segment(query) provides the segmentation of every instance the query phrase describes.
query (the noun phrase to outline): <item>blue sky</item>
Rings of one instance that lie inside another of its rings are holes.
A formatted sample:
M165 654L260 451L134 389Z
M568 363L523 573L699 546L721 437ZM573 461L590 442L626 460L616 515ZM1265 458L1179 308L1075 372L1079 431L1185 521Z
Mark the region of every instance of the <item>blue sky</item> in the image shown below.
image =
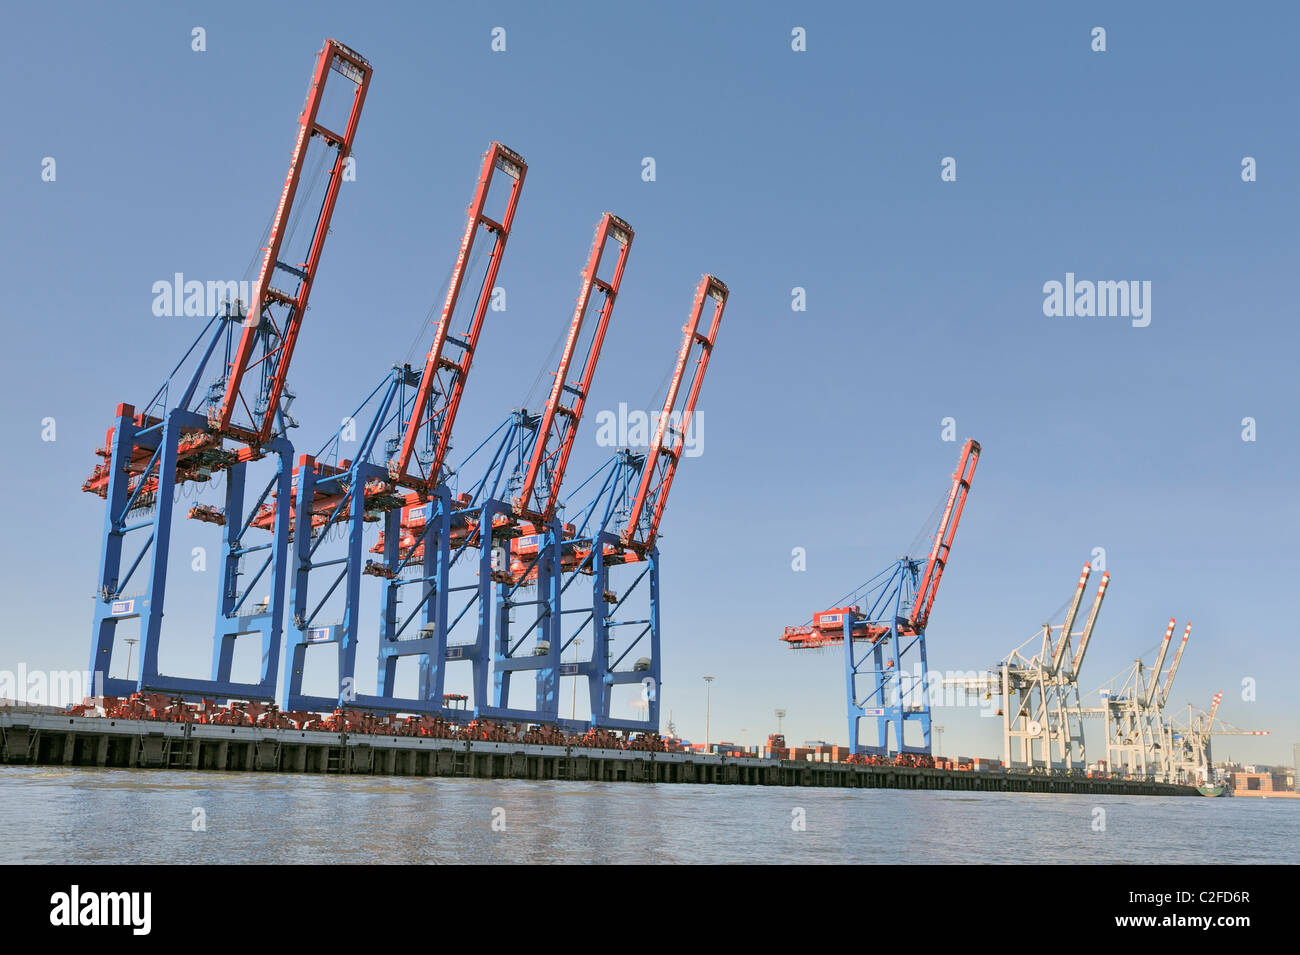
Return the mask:
M262 5L6 8L10 97L1 162L6 329L3 435L2 667L84 667L103 503L78 491L118 401L143 402L196 333L196 319L154 317L151 284L175 273L225 279L241 274L276 203L313 54L332 35L368 57L376 71L356 142L357 180L343 189L292 374L300 447L318 446L393 361L403 359L453 260L480 155L493 138L521 152L531 165L502 276L510 307L490 317L457 432L466 451L524 397L569 315L593 225L608 208L638 233L589 408L645 407L670 364L699 274L716 272L733 291L703 399L705 453L683 464L664 526L664 706L685 736L703 737L704 674L714 674L712 736L760 743L783 706L790 739L845 738L839 653L790 655L777 639L906 549L944 491L959 448L939 438L945 416L985 450L928 633L932 667L967 670L996 664L1068 598L1081 563L1102 546L1113 581L1081 683L1091 690L1155 647L1170 615L1195 626L1172 702L1205 704L1221 688L1224 718L1274 736L1219 741L1215 755L1284 762L1300 732L1296 703L1296 397L1297 99L1291 5L1143 12L1121 5L859 5ZM1065 277L1152 282L1152 321L1044 317L1042 285ZM945 752L996 753L998 729L969 711L939 710ZM570 474L585 473L605 457L588 420ZM1107 28L1107 52L1090 50L1092 27ZM957 182L940 181L942 157L957 159ZM1257 159L1258 181L1241 181L1244 156ZM57 181L41 181L42 158L57 159ZM793 27L807 29L807 51L791 51ZM791 571L793 547L807 549L807 571ZM792 288L806 288L807 311L791 311ZM207 52L191 51L193 27L206 29ZM507 29L504 54L489 48L495 26ZM43 418L57 420L57 441L41 441ZM192 645L198 671L209 657L205 637ZM1257 441L1242 441L1242 418L1256 419ZM657 181L642 181L642 158L655 158Z

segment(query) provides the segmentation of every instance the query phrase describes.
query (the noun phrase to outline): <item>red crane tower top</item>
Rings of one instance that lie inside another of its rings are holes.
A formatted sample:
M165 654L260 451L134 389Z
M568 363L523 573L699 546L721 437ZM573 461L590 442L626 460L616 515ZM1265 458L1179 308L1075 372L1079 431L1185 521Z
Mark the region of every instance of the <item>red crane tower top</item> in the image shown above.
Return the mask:
M540 526L552 522L558 510L560 489L614 307L634 233L625 221L607 211L600 220L583 274L581 289L550 394L540 416L530 459L520 488L512 503L516 515L530 519ZM569 378L594 292L601 294L603 299L588 346L575 378ZM616 245L616 257L608 280L599 277L610 240ZM567 394L573 400L567 405L562 402Z
M697 287L690 316L683 329L684 335L674 372L657 425L656 432L643 465L639 489L629 512L621 537L623 545L645 553L654 547L660 523L697 403L714 346L729 292L727 286L713 275L705 274ZM696 365L682 408L676 407L691 355L696 355ZM699 331L704 308L710 299L713 303L713 312L706 332ZM640 527L642 516L649 511L645 528Z
M227 356L234 352L213 390L204 431L187 426L177 450L177 480L206 480L213 470L261 457L263 446L274 436L291 360L353 142L372 73L371 65L358 53L330 38L317 55L307 99L301 112L290 166L273 218L257 281L236 343L227 342ZM316 141L333 153L322 203L302 262L288 263L281 258L293 213L310 145ZM341 131L328 129L318 119L327 81L336 82L331 73L353 86L346 122ZM154 451L139 444L131 450L128 468L140 476L143 492L152 491L158 478L149 474ZM188 406L218 338L214 335L177 407ZM85 491L105 497L108 485L107 464L100 464L82 486ZM137 415L133 405L118 405L118 415L134 416L143 428L159 423L149 410ZM108 458L115 432L110 428L100 455ZM245 446L228 452L220 447L226 437ZM149 404L165 399L169 388L166 382ZM230 334L223 325L216 334Z
M896 623L900 633L919 633L926 627L968 495L981 448L977 441L970 439L964 444L929 555L913 599L911 612L906 620ZM873 623L865 619L859 606L852 605L833 608L815 614L810 625L786 627L780 639L792 649L814 649L843 643L846 615L854 640L877 642L890 632L890 626L879 622Z
M953 473L953 482L926 566L915 596L910 622L913 629L919 631L925 628L936 597L938 588L955 536L968 495L981 448L977 441L969 438L963 447L957 470Z
M484 156L476 193L469 207L467 224L442 310L413 405L413 412L406 424L398 457L389 462L390 477L397 485L426 489L440 483L455 421L511 228L527 169L523 157L497 142L493 142ZM487 270L464 337L453 336L449 330L473 246L480 229L486 229L493 237ZM501 223L492 220L484 211L495 174L499 170L512 180ZM421 463L414 453L419 434L426 428L431 429L432 458ZM420 466L420 474L408 474L413 458Z
M366 59L334 39L328 39L316 59L310 92L299 119L299 128L289 170L271 226L268 241L246 315L243 330L229 367L224 393L213 415L213 429L256 445L267 441L272 435L291 360L305 312L363 106L372 71ZM328 174L328 182L304 262L283 263L280 257L310 143L317 136L336 151ZM317 120L326 84L331 70L355 84L353 98L344 129L332 131ZM249 372L260 366L255 393L245 394L245 380ZM248 426L235 426L233 419L241 408L248 419ZM259 344L274 339L259 358L254 356Z

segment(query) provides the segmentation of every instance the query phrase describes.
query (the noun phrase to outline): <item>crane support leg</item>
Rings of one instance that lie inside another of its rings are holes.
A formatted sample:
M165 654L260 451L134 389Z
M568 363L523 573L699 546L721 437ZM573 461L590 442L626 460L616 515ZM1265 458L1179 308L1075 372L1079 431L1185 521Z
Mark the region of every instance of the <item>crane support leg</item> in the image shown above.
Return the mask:
M509 526L507 519L512 512L509 503L490 497L472 511L453 512L451 516L458 524L469 522L476 528L468 533L487 536L476 544L468 539L453 550L448 542L452 534L450 528L444 532L439 545L441 566L449 569L468 553L477 557L477 578L472 584L451 584L447 572L437 574L443 588L441 600L443 622L435 632L436 643L420 664L421 693L441 705L440 714L449 719L464 719L467 714L476 718L492 709L489 699L489 677L492 672L495 624L499 621L494 602L494 575L499 577L506 562L503 529ZM466 662L471 666L472 707L460 710L445 704L444 695L450 664ZM473 638L465 643L463 635L472 631ZM426 569L429 560L426 540Z
M551 521L542 537L531 573L535 573L531 587L504 578L489 582L491 588L479 599L495 599L492 605L496 623L492 641L492 664L493 682L492 705L479 707L479 714L491 718L553 722L558 719L559 685L561 594L560 552L562 541L562 523L558 519ZM535 703L533 708L510 705L510 693L513 674L532 671L535 684Z
M423 557L418 576L412 579L390 578L385 582L381 620L376 703L374 709L390 712L416 712L434 714L441 712L445 682L446 628L449 586L450 496L445 486L440 486L431 500L424 505L427 513L423 541ZM418 657L419 681L417 699L402 699L396 693L397 665L402 657ZM387 514L386 545L385 566L405 569L398 561L397 546L401 511L395 510ZM403 617L400 612L399 591L404 587L416 589L416 606ZM422 622L417 636L404 636L414 624L417 614Z
M301 456L297 469L297 486L294 501L294 570L290 594L292 619L289 624L281 705L284 710L330 710L355 703L355 674L357 599L360 583L361 524L364 518L364 486L369 470L383 471L374 465L360 465L339 474L324 474L310 455ZM329 695L307 695L303 689L307 648L322 645L332 645L337 651L337 679ZM317 553L325 541L342 533L346 539L346 557L316 560ZM325 608L335 593L341 590L344 610L340 621L325 621ZM319 526L313 526L313 504L326 495L334 502ZM312 587L313 582L324 583L325 587Z
M141 421L130 406L121 406L115 425L110 460L105 531L94 620L91 672L104 674L96 692L117 696L145 690L171 693L190 699L274 700L283 618L288 523L286 518L273 523L269 542L245 542L257 509L273 493L289 494L291 445L286 438L275 437L263 446L264 455L277 459L275 474L251 509L246 507L247 461L225 467L225 508L219 513L224 524L210 680L162 673L159 664L178 460L182 442L207 428L205 416L174 407L161 422ZM140 651L135 675L110 676L118 625L138 619ZM236 638L255 634L260 637L260 674L253 683L232 679ZM153 458L142 474L127 473L126 458L133 450L150 453ZM264 585L267 589L266 603L249 606L249 598ZM131 594L136 572L141 572L142 591ZM124 553L134 553L131 564L123 570ZM138 551L125 546L143 541Z
M923 562L905 556L862 588L869 637L854 636L853 631L863 623L860 615L844 613L845 674L851 751L883 756L892 753L929 754L931 745L930 685L924 629L916 630L909 624L909 614ZM860 744L861 721L875 719L877 731L875 745ZM908 724L919 727L920 743L908 742Z
M594 555L619 553L622 534L603 531L596 537L591 572L592 601L590 607L567 612L582 615L582 622L567 639L562 650L589 642L591 649L588 659L562 664L561 675L586 680L591 719L584 721L571 718L560 722L569 731L581 732L591 728L645 732L659 731L659 697L661 686L660 644L659 551L655 546L621 569L623 573L634 575L620 586L612 581L611 569L621 566L618 561L606 561ZM630 702L642 715L638 717L615 717L615 686L637 686L640 692ZM585 568L568 575L570 583L585 573ZM647 608L649 616L637 617Z
M380 637L377 658L377 693L373 695L358 692L355 667L360 625L360 596L366 514L366 486L387 479L385 466L355 462L347 472L325 475L313 459L305 455L299 463L295 529L312 528L311 500L337 500L317 531L299 534L295 540L295 571L291 597L293 613L286 656L283 705L284 710L314 710L354 707L376 712L434 714L442 712L440 670L431 669L430 660L442 658L446 642L446 581L449 498L446 488L439 488L429 503L420 575L413 579L397 577L386 580L380 619ZM329 696L307 694L303 688L307 648L319 645L331 645L337 648L337 690ZM418 657L420 670L418 696L402 698L396 694L397 666L402 657ZM321 543L336 527L346 536L344 555L322 561L315 558ZM401 586L419 586L417 605L405 620L400 618L398 597ZM385 546L394 550L385 566L404 566L396 559L398 510L386 511L389 532ZM326 622L327 607L336 592L341 593L343 610L340 622ZM418 614L425 620L412 638L403 639Z

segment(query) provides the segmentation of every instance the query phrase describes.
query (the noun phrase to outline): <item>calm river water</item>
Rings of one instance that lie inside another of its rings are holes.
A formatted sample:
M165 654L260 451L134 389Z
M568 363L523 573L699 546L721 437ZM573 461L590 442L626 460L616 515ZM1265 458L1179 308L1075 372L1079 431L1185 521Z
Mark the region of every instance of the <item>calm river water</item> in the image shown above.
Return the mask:
M0 767L0 863L386 863L557 862L578 863L1024 863L1294 863L1300 855L1300 800L1032 795L444 779Z

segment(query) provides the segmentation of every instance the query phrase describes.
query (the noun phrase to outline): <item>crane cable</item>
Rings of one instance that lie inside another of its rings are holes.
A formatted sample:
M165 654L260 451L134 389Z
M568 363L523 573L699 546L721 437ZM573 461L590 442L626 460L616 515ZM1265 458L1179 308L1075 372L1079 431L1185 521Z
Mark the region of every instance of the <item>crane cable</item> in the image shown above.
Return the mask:
M527 408L532 405L539 392L539 386L548 370L554 367L562 347L567 337L568 326L562 328L554 341L546 359L542 363L523 401L523 407Z
M454 265L447 269L439 285L440 293L432 301L424 316L417 325L413 338L405 354L404 362L409 365L416 354L417 349L427 334L430 327L440 315L441 306L445 301L455 267ZM472 273L484 253L483 244L477 244L466 267L466 273Z

